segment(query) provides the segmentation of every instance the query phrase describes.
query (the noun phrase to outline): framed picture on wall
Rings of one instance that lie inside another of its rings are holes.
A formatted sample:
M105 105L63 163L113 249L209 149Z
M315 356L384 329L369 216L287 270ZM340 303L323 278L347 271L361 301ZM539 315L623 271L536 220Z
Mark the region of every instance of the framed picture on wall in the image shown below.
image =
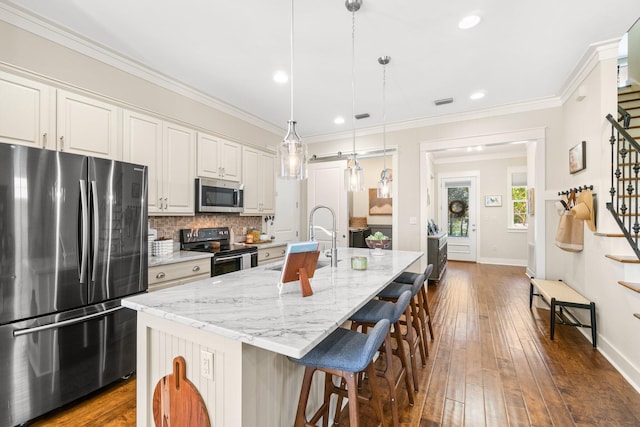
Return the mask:
M377 188L369 189L369 190L369 215L392 215L392 198L377 198Z
M497 207L502 206L502 199L501 195L489 195L485 196L485 206L488 207Z
M573 174L583 170L586 168L586 141L582 141L582 142L576 145L569 150L569 169L571 174Z

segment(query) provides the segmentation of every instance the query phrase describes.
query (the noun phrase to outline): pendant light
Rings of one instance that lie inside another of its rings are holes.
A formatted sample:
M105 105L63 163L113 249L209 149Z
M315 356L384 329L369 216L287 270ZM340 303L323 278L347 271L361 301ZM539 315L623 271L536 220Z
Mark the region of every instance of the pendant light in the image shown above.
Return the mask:
M291 22L290 45L290 109L291 117L288 123L288 131L277 152L277 161L279 169L278 178L303 180L307 178L307 146L301 140L295 129L296 122L293 118L294 108L294 13L294 0L291 0Z
M347 169L345 169L345 188L347 192L364 191L364 172L357 160L355 144L355 72L355 12L359 10L362 4L362 0L346 0L345 5L347 9L352 13L352 120L353 136L352 134L353 150L352 156L348 162Z
M391 171L386 168L386 67L391 59L389 56L378 57L378 61L383 67L383 86L382 90L383 96L382 100L383 108L383 169L380 175L380 179L377 185L377 198L391 198L391 183L392 179L391 175Z

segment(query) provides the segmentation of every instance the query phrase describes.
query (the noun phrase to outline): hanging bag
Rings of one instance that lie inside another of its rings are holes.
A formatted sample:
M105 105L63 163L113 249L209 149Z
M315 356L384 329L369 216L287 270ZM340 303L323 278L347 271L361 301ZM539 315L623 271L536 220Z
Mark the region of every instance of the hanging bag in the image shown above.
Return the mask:
M560 249L571 252L580 252L583 250L584 236L584 221L575 217L570 211L565 211L560 217L555 242Z

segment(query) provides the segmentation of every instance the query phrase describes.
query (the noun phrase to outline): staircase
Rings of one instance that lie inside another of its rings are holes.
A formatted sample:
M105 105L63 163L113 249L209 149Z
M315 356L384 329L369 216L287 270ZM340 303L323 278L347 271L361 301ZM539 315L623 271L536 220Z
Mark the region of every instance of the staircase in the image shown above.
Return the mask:
M611 199L606 205L622 233L595 233L600 236L626 239L630 245L635 255L606 255L606 257L630 267L634 264L640 264L640 250L639 246L640 228L640 143L640 85L631 85L618 90L618 118L608 115L607 119L611 124L611 136L609 140L611 147L611 187L609 191ZM640 293L640 283L619 280L619 284L635 292ZM633 315L640 319L640 312Z

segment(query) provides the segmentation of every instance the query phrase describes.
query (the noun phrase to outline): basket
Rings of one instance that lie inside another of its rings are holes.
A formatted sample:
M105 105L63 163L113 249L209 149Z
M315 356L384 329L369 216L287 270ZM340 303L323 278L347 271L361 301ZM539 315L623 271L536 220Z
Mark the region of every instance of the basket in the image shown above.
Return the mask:
M351 217L349 220L349 227L357 228L362 228L367 226L367 218L365 217Z

